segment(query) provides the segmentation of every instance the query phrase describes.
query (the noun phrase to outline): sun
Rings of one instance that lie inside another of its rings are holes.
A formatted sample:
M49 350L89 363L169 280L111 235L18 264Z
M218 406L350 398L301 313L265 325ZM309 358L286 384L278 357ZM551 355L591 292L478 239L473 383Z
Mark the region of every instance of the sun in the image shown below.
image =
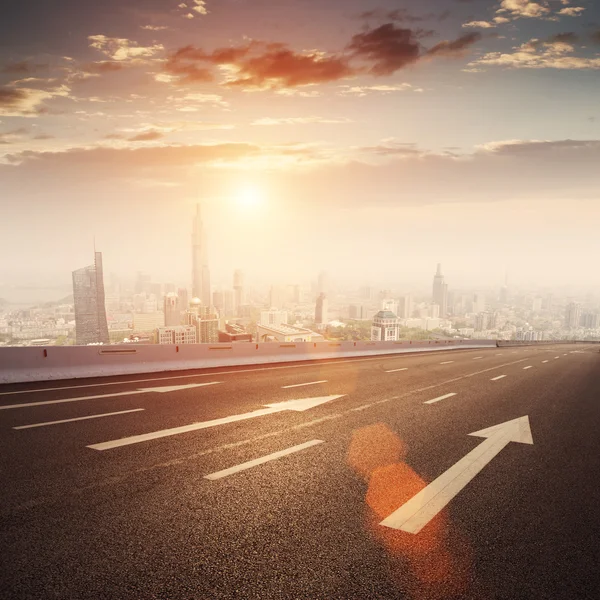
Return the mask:
M248 209L257 208L264 200L264 196L261 190L257 186L251 185L245 185L239 189L236 198L236 202L241 208Z

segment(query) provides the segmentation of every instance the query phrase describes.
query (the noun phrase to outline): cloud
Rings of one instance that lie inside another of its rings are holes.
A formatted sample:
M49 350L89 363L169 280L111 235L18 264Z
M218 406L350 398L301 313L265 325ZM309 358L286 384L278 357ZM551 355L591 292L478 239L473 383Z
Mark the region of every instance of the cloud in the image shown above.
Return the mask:
M387 84L364 86L352 86L348 85L340 86L340 95L355 95L361 97L363 97L371 93L381 93L386 94L396 92L403 92L407 91L420 92L418 93L425 91L421 88L415 87L407 83L401 83L397 84Z
M28 74L32 74L41 70L47 70L49 66L48 64L41 64L33 63L29 61L21 61L17 62L6 63L0 71L2 73L22 75Z
M181 48L170 57L165 66L165 70L171 74L180 76L183 82L208 81L212 80L212 72L207 65L221 66L228 72L224 85L252 89L272 89L301 86L334 81L352 76L355 72L344 58L316 51L294 52L284 44L253 41L242 46L217 49L210 53L192 46Z
M573 56L574 48L572 44L564 41L542 41L535 39L514 48L512 52L505 53L497 52L488 53L479 59L470 63L467 67L494 66L501 66L509 68L536 69L544 69L549 68L565 70L593 70L600 69L600 58L590 58Z
M551 12L546 1L541 2L534 2L527 0L502 0L500 4L501 8L496 12L508 12L514 17L539 18L547 15Z
M70 89L65 85L47 90L34 89L30 88L16 88L0 87L0 116L19 116L32 117L37 116L45 110L43 105L45 101L58 97L68 97Z
M250 124L257 126L293 125L304 124L313 124L317 123L322 124L339 124L350 123L353 121L344 118L340 119L335 119L312 116L310 117L298 117L276 118L272 118L268 117L255 120Z
M149 58L164 50L163 44L157 44L149 46L140 46L137 42L122 38L113 38L102 35L87 36L91 47L101 52L115 61L123 61Z
M143 171L150 174L154 171L163 174L173 168L183 168L225 160L234 160L258 154L262 151L259 146L241 143L233 144L164 146L148 146L136 148L129 147L125 148L100 147L92 148L72 148L64 151L48 152L25 151L8 156L6 160L14 166L27 167L42 171L50 169L82 169L82 173L94 178L103 177L102 172L115 177L127 177Z
M96 74L102 74L124 70L125 66L122 62L112 61L100 61L87 64L84 68L85 72Z
M12 130L4 131L0 131L0 144L4 145L9 144L27 135L28 131L26 128L17 128Z
M484 29L491 28L495 28L497 24L486 21L472 21L465 23L461 26L464 28L480 28Z
M558 11L559 15L575 17L581 16L581 15L586 9L582 7L566 7Z
M169 29L169 27L167 26L143 25L145 26L140 26L142 30L155 31L161 31Z
M148 130L150 131L143 132L128 138L128 141L135 142L141 142L154 141L163 138L164 134L160 132L153 130Z
M390 22L372 30L354 35L348 47L354 55L371 63L369 72L377 76L390 75L403 68L418 61L421 53L421 45L411 29L399 28Z
M479 32L473 32L464 35L452 41L443 41L437 44L427 52L427 56L435 56L454 57L463 55L468 48L483 38Z
M415 23L433 20L445 20L448 16L448 10L438 15L438 14L431 12L424 15L414 15L407 9L403 8L391 10L385 10L377 8L359 13L358 18L367 20L373 18L389 21L411 23Z

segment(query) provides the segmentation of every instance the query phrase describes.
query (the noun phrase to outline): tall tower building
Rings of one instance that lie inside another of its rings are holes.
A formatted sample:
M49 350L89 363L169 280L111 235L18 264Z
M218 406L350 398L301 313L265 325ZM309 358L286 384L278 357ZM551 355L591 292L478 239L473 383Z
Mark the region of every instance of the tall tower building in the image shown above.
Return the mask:
M441 264L438 263L436 273L433 280L432 303L436 304L440 307L439 314L440 318L445 318L447 315L447 305L448 287L444 281L444 277L442 273Z
M574 302L572 302L567 305L565 315L565 327L571 329L579 327L581 318L581 304Z
M72 272L74 303L74 308L76 327L76 345L86 345L92 343L109 343L109 338L106 314L103 275L102 256L101 252L95 252L94 264Z
M315 323L319 325L326 325L328 322L328 301L326 295L322 292L317 299L316 305L315 316Z
M209 307L211 303L210 274L208 263L206 237L201 212L201 205L198 203L195 217L193 222L192 245L193 275L192 273L192 296L200 299L203 305Z
M240 307L246 303L244 291L244 273L241 269L234 270L233 284L235 300L235 309L239 317L240 311Z
M178 295L173 292L169 292L164 298L164 309L165 327L173 327L181 325L182 318L181 317L181 308Z

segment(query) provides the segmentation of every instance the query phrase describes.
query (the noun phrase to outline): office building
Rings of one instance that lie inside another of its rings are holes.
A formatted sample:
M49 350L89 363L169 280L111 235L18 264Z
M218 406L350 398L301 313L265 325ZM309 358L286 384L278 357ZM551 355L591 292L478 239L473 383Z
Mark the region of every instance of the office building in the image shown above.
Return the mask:
M174 344L178 345L187 344L193 344L197 343L197 332L195 327L190 325L180 325L178 326L157 328L157 343L162 345L169 344Z
M447 285L444 281L441 264L438 264L436 273L433 280L432 299L432 303L439 305L439 314L441 318L445 318L447 314L447 301L448 289Z
M184 288L178 288L177 293L177 294L179 298L179 302L181 309L182 313L183 313L188 309L189 303L188 291Z
M318 325L325 325L329 322L328 313L328 301L327 296L322 292L317 299L315 313L315 323Z
M215 343L219 341L219 322L215 315L197 320L198 343Z
M371 331L371 341L397 341L400 337L400 323L398 317L393 313L389 311L380 311L374 316Z
M105 304L105 296L103 274L102 256L101 252L95 252L94 259L94 264L72 272L74 304L76 339L76 345L85 345L93 343L109 343L109 338Z
M133 333L144 333L155 332L156 330L165 326L165 314L162 312L156 312L152 313L133 313Z
M485 312L481 312L476 315L475 322L475 328L474 326L475 331L484 331L488 329L489 317L489 313Z
M210 273L208 263L207 244L205 231L201 213L201 206L197 203L196 214L193 221L192 246L192 260L193 264L192 283L192 296L200 299L205 306L210 306L211 300Z
M586 329L598 329L600 325L600 317L598 313L586 313L582 314L580 322L581 326Z
M412 295L406 294L399 299L398 306L398 312L396 313L400 318L407 319L412 317L413 309Z
M569 329L574 329L580 326L581 313L581 304L574 302L572 302L567 305L565 313L565 327Z
M244 282L244 272L239 269L234 271L233 283L234 297L234 305L235 315L236 313L239 317L240 307L246 303L245 297Z
M432 304L430 308L429 315L431 318L435 319L439 319L440 317L440 306L437 304Z
M179 297L173 292L169 292L164 298L164 318L166 327L173 327L181 325L181 308L179 302Z
M476 293L473 297L472 308L472 312L478 313L485 312L486 308L486 301L485 296L481 293Z
M366 306L362 305L349 305L349 318L355 320L368 320L370 319L369 315L369 311Z
M381 308L382 310L387 311L394 312L392 313L398 314L398 309L399 305L398 301L394 300L390 298L384 298L383 300L382 298Z
M269 310L261 311L260 316L260 325L266 326L277 327L287 324L288 316L287 311L283 311L274 309Z

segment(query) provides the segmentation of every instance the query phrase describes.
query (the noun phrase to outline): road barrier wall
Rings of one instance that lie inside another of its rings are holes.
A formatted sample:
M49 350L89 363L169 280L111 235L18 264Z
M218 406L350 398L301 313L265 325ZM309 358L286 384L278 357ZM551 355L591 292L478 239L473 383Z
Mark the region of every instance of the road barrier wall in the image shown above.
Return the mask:
M498 344L492 340L436 340L432 341L374 342L358 342L244 343L225 343L182 345L138 345L15 347L0 348L0 383L14 383L123 375L245 365L254 365L407 353L494 347Z

